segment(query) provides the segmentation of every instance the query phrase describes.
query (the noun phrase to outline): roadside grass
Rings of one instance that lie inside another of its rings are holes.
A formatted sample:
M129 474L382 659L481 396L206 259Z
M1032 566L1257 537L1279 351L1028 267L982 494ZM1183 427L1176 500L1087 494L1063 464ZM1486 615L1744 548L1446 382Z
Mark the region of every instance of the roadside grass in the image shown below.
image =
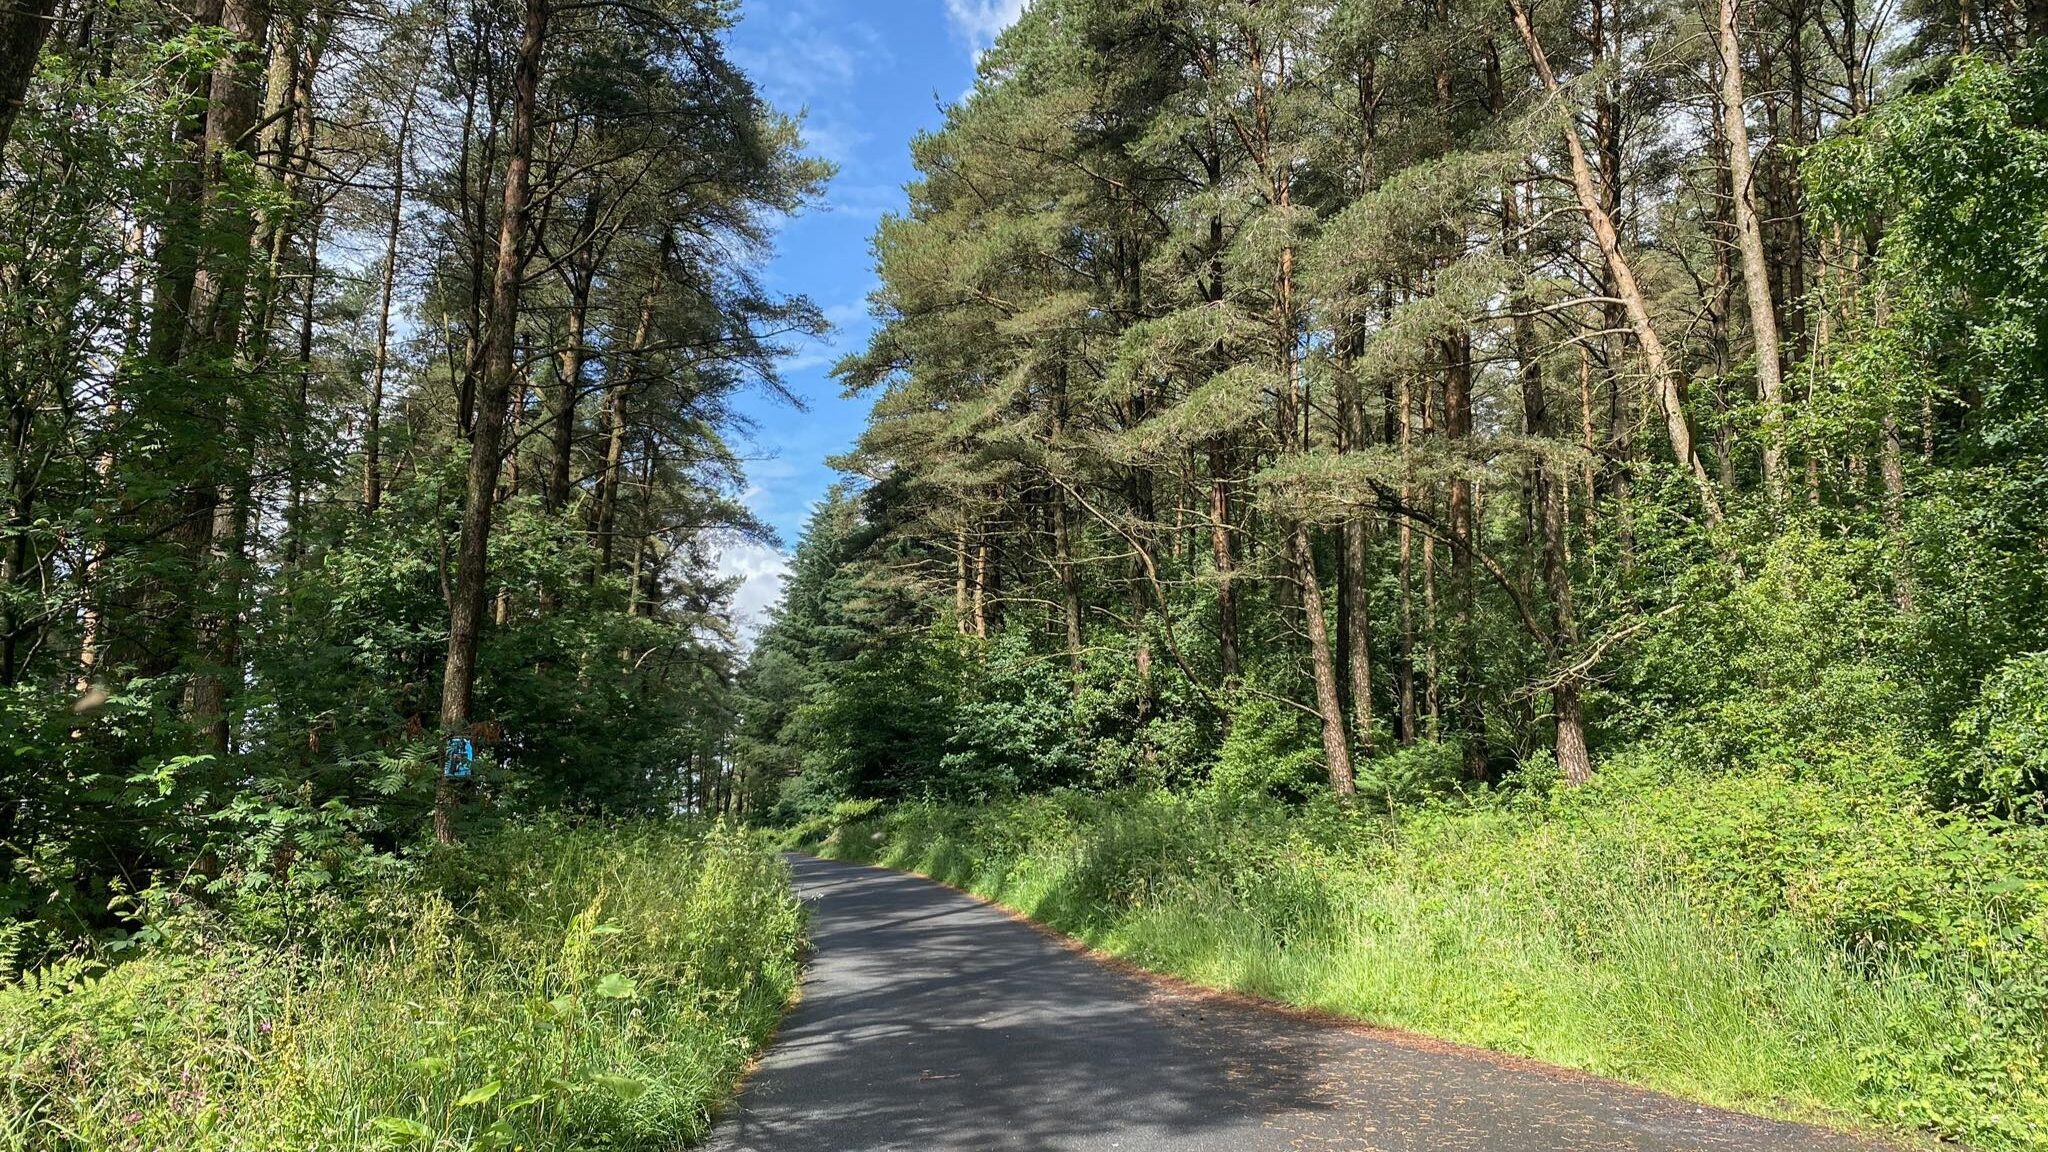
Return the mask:
M163 942L112 967L93 959L66 960L0 988L0 1150L156 1149L249 1150L674 1148L696 1140L775 1024L795 984L802 921L782 864L753 838L719 826L646 823L572 828L556 825L510 830L430 858L417 874L320 908L316 924L273 938L192 913L162 920Z
M851 818L810 840L824 854L915 870L1005 904L1113 954L1191 980L1607 1075L1716 1104L1778 1115L1927 1133L1999 1151L2048 1148L2048 840L2036 829L1987 830L1890 802L1882 826L1858 803L1799 782L1778 778L1616 782L1552 800L1428 805L1393 816L1200 795L1064 795L963 809L913 805Z

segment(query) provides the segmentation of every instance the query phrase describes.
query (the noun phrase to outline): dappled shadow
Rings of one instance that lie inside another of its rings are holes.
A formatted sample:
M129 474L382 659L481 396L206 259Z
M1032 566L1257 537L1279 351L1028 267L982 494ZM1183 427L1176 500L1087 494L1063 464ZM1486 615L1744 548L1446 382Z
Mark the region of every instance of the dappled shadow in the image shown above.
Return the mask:
M801 1002L710 1146L718 1152L852 1152L870 1149L935 1150L1185 1149L1194 1152L1311 1148L1479 1152L1850 1149L1864 1146L1820 1132L1704 1109L1649 1093L1427 1042L1415 1042L1169 988L1104 966L959 893L909 875L799 857L792 859L800 891L811 908L815 953Z

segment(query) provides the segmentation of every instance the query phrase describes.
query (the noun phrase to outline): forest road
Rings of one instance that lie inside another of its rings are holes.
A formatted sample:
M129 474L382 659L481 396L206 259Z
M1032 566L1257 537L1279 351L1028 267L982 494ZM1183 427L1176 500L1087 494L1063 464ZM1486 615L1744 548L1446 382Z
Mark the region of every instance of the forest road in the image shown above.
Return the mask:
M1867 1152L1885 1147L1825 1131L1730 1113L1580 1075L1436 1042L1321 1021L1170 986L1105 965L992 908L944 886L903 873L793 856L796 883L810 910L814 950L799 1003L709 1144L715 1152L934 1152L938 1150L1089 1150L1219 1152L1343 1149L1399 1152Z

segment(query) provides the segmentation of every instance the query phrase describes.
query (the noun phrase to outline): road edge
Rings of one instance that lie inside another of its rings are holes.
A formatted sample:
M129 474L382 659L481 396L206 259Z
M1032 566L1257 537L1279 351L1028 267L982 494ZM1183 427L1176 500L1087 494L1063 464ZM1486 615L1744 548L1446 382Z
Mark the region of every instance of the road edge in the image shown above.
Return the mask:
M1150 987L1157 994L1268 1013L1301 1022L1358 1034L1411 1050L1456 1055L1508 1070L1539 1075L1558 1082L1595 1084L1613 1090L1667 1099L1710 1113L1821 1129L1896 1152L1974 1152L1968 1146L1919 1133L1874 1127L1834 1113L1802 1111L1746 1111L1598 1073L1388 1025L1239 990L1216 987L1146 967L1033 918L1021 909L916 869L822 855L805 848L787 848L785 853L839 865L867 868L919 878L963 896L1033 930L1065 950Z

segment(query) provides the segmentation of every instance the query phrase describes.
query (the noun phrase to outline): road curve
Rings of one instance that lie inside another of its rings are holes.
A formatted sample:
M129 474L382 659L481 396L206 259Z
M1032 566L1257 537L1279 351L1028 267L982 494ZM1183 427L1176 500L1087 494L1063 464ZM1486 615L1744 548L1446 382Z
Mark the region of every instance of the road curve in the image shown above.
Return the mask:
M1383 1152L1870 1152L1883 1146L1824 1131L1729 1113L1583 1076L1425 1040L1310 1020L1218 997L1185 992L1105 966L974 899L917 876L792 856L799 893L810 907L814 953L798 1004L709 1146L717 1152L934 1152L938 1150L1261 1152L1301 1149L1350 1149Z

